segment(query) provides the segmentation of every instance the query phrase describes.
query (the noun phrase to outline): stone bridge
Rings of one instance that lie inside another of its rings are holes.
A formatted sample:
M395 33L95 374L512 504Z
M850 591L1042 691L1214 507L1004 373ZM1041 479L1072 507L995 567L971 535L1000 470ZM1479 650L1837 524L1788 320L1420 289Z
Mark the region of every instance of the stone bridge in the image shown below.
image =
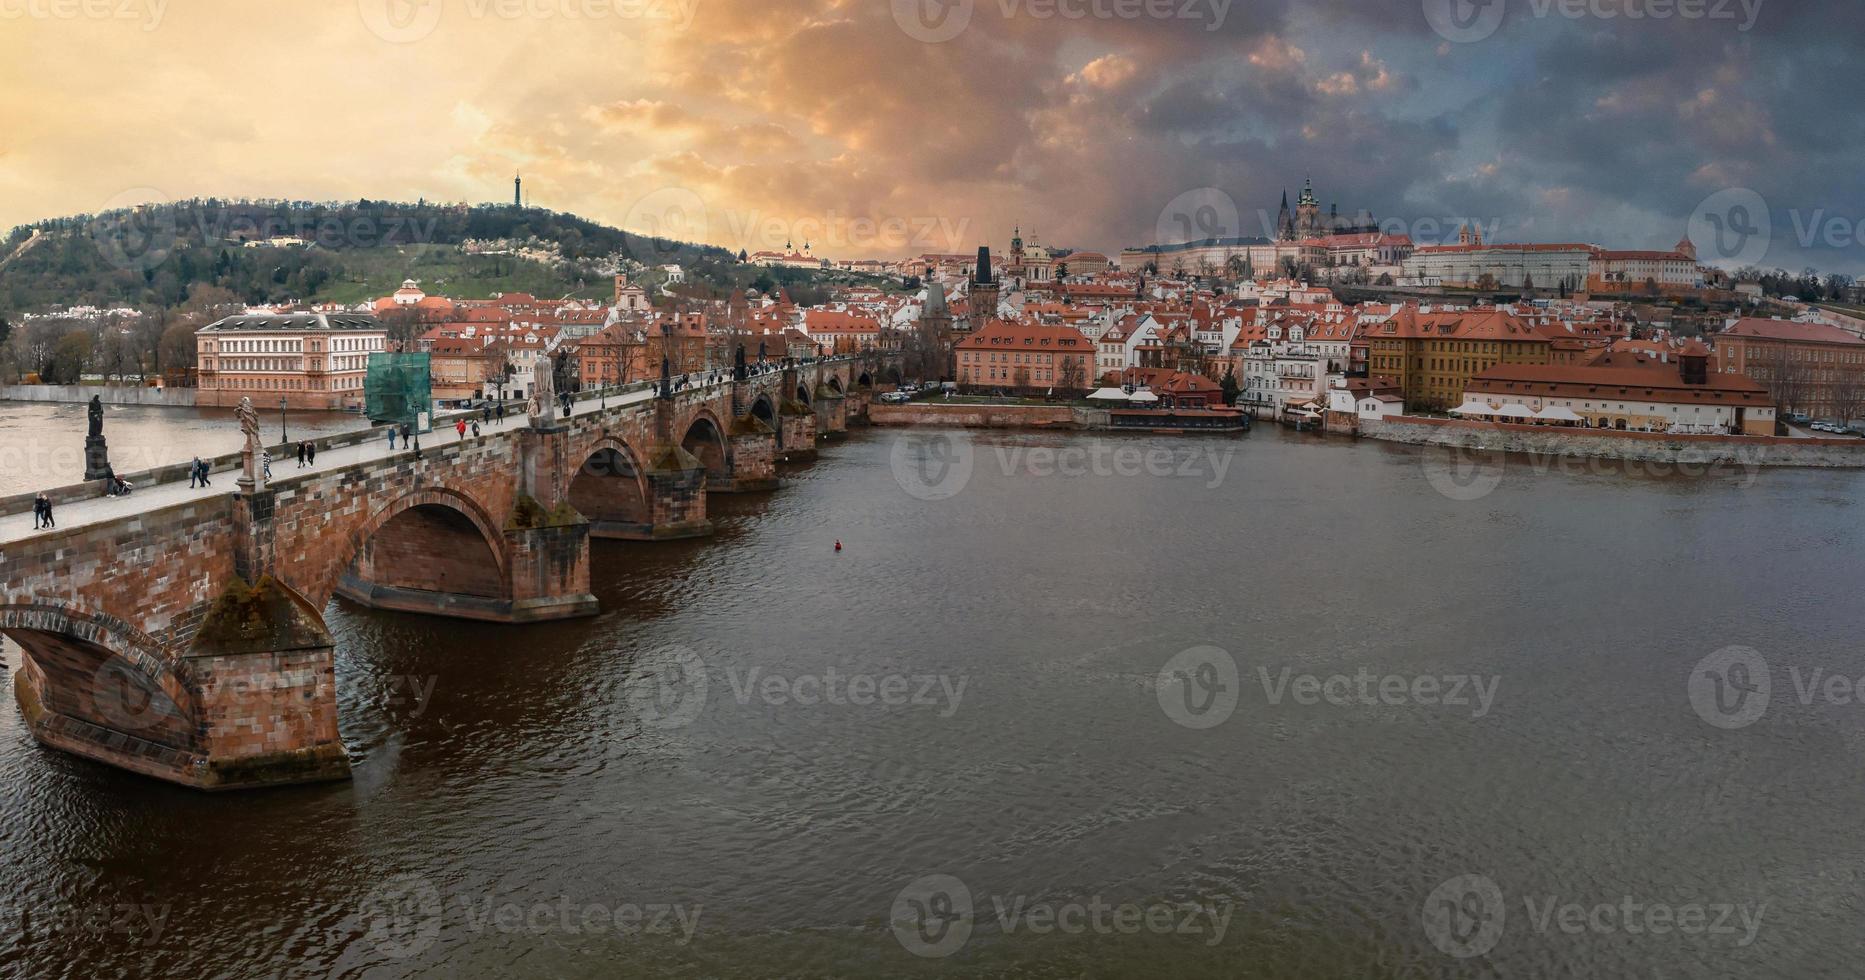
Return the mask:
M830 358L675 391L645 390L582 397L568 418L515 418L460 440L450 428L423 435L421 452L389 451L385 440L319 450L318 466L301 472L282 464L269 484L211 491L186 491L183 481L140 488L132 498L71 502L59 508L60 530L27 535L15 513L0 541L0 630L25 651L14 688L29 728L43 744L148 775L209 790L347 777L350 766L338 732L333 642L321 614L334 595L379 608L501 622L528 622L594 614L598 605L589 588L588 538L662 539L709 534L708 494L775 489L778 460L814 454L816 443L865 415L876 362Z

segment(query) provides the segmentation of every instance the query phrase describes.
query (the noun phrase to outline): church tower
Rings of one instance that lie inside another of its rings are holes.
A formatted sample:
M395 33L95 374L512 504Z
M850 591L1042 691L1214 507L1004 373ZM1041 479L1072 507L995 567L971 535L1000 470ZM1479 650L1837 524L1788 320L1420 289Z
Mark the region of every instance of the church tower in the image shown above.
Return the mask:
M1278 215L1276 237L1280 241L1293 241L1296 237L1295 225L1290 210L1286 190L1284 190Z
M1296 214L1297 237L1304 240L1319 237L1323 234L1318 201L1312 187L1312 179L1308 179L1297 201Z

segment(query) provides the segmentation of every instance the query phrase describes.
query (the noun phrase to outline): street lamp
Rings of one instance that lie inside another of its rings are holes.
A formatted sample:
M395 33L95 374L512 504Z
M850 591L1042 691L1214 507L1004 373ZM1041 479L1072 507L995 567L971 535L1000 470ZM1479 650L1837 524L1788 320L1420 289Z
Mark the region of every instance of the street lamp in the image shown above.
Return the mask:
M287 398L282 395L280 399L281 421L281 443L287 443L290 441L286 430L286 420Z

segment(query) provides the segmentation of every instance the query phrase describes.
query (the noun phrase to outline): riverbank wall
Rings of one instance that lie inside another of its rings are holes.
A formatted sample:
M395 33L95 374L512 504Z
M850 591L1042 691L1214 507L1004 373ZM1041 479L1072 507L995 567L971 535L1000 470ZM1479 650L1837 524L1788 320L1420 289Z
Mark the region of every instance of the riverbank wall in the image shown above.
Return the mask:
M926 426L1026 430L1032 429L1143 432L1246 432L1245 421L1234 415L1189 409L1154 412L1060 405L983 404L924 402L899 405L874 404L869 407L869 424L882 427Z
M1451 419L1401 417L1358 421L1358 436L1400 443L1559 457L1596 458L1674 464L1703 465L1865 468L1865 439L1853 437L1823 439L1763 436L1687 435L1492 423Z
M942 426L948 427L1012 429L1076 429L1086 427L1074 408L1066 405L1042 405L911 403L900 405L875 403L869 406L869 423L878 427Z
M0 385L0 401L43 403L88 403L94 395L107 405L177 407L195 407L197 390L192 388L157 388L142 386L124 386L116 387L73 385Z

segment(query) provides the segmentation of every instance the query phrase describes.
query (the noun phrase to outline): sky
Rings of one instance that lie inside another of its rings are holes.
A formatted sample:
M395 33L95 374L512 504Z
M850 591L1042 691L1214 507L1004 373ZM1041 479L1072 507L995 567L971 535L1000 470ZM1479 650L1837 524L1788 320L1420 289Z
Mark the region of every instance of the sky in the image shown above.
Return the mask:
M1104 251L1205 234L1263 235L1282 197L1311 179L1324 208L1370 212L1385 228L1424 243L1454 239L1458 224L1474 221L1491 241L1586 241L1619 248L1669 248L1688 233L1708 262L1865 274L1865 102L1855 72L1865 61L1865 4L1795 0L915 0L0 0L0 225L193 196L508 202L520 171L531 203L635 230L755 251L808 242L819 256L880 258L1006 245L1014 228L1047 245Z

